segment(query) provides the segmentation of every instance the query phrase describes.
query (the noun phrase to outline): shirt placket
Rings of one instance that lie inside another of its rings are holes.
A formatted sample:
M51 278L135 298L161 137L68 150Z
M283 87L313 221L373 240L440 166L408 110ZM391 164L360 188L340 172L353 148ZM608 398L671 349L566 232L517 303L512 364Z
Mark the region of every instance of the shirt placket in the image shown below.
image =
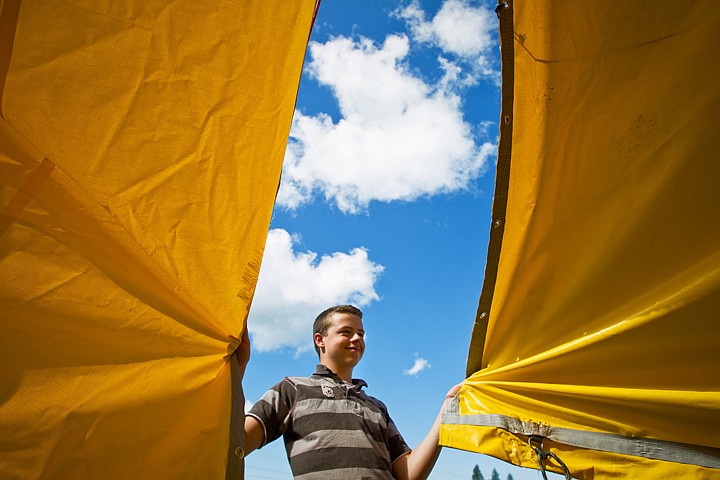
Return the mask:
M324 377L325 384L334 390L339 389L343 394L339 399L334 395L334 400L340 400L348 411L355 414L355 415L362 416L362 407L360 403L359 398L354 387L343 382L338 382Z

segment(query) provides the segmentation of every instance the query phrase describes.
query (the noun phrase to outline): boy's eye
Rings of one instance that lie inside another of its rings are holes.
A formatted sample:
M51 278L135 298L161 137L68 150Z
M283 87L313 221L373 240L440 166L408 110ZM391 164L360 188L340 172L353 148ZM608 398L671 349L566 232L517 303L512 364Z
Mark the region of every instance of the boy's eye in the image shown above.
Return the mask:
M355 335L355 333L362 338L364 338L365 332L361 330L353 331L355 330L347 329L341 329L343 330L338 330L338 335L347 336L347 337L351 337Z

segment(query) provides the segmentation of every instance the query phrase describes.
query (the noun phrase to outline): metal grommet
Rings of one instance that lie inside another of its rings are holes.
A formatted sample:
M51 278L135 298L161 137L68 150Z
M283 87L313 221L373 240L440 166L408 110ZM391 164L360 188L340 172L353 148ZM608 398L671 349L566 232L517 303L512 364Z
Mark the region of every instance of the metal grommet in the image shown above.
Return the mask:
M481 319L483 319L487 317L487 313L485 312L481 312L480 315L479 315Z
M511 119L509 115L505 115L503 119L503 120L506 125L510 123Z
M500 10L509 8L509 2L500 0L495 10L496 13L499 19L500 14Z
M234 455L239 459L243 459L244 457L244 451L242 447L238 446L234 449Z

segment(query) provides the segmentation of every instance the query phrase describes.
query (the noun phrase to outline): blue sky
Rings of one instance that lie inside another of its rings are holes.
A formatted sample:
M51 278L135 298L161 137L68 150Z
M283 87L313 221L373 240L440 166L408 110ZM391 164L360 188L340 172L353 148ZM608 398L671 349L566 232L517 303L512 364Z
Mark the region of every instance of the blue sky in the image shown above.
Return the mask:
M368 393L383 400L411 448L419 443L432 423L448 388L464 379L470 336L482 282L489 231L500 108L499 51L494 1L447 0L437 1L323 0L309 44L279 193L249 324L253 353L243 386L250 404L284 376L310 374L318 361L311 344L311 322L318 313L332 304L353 303L363 308L367 342L366 355L354 373L369 383ZM536 471L518 468L486 456L444 448L431 479L469 479L477 463L487 479L495 468L504 480L509 472L516 480L541 478ZM249 479L291 479L281 440L248 456L246 470Z

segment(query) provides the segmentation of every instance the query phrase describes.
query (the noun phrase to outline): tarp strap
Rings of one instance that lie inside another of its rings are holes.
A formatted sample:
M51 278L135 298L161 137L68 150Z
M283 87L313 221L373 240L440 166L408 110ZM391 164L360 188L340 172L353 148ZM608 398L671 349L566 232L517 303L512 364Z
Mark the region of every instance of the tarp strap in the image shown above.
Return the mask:
M448 407L443 416L443 424L501 428L514 434L530 436L534 435L548 438L554 442L574 447L679 463L684 464L697 465L703 467L720 469L720 449L660 440L624 436L620 435L560 428L536 422L526 421L498 414L463 415L459 414L459 401L457 396Z
M482 360L485 340L491 313L490 309L494 295L506 219L512 149L514 90L514 52L513 1L499 0L496 12L498 16L501 50L502 76L502 87L500 132L491 225L483 284L471 338L466 371L467 377L483 368Z
M242 381L238 361L233 353L228 359L231 366L231 383L232 387L231 394L230 442L228 453L228 462L226 470L226 480L244 480L244 394L242 386Z

